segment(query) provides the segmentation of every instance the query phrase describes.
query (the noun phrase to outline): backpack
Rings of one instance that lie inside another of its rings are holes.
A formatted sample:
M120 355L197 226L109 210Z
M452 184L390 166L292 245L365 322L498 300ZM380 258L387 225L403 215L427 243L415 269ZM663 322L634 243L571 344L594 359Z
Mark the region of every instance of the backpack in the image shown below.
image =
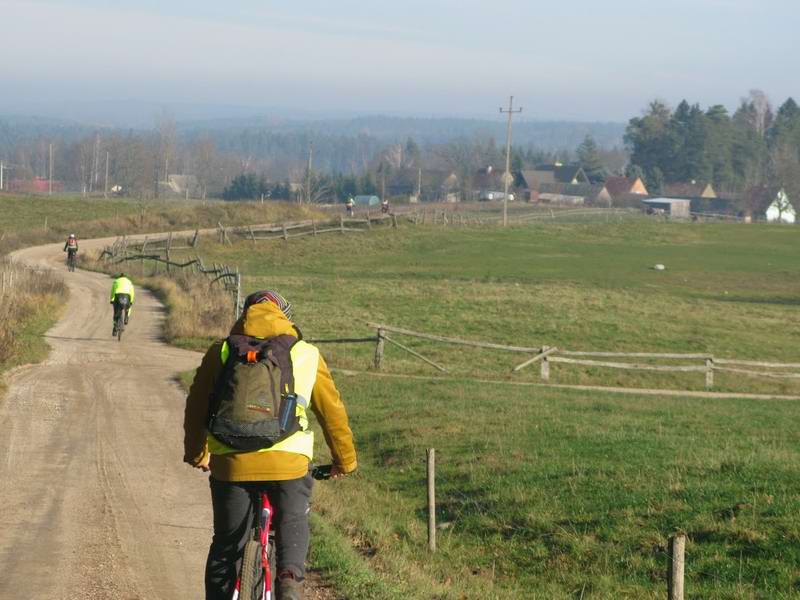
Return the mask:
M266 339L261 339L243 335L231 335L226 339L229 349L229 355L214 388L207 423L208 432L225 445L239 451L249 452L268 448L302 429L296 413L297 398L294 392L294 378L290 351L298 339L289 335L282 335Z

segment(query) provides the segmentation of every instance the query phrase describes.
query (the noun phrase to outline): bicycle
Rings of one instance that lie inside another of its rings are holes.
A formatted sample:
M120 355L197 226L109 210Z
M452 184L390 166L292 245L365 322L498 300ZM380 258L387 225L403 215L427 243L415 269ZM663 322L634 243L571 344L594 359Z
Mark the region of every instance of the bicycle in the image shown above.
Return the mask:
M241 565L237 579L232 600L272 600L276 571L275 542L274 538L275 534L272 524L273 510L266 492L257 492L252 494L253 526L242 553ZM332 464L313 467L311 473L315 480L330 480Z
M129 299L127 295L119 295L115 302L117 314L114 326L115 334L119 342L121 342L123 332L125 328L126 319L126 315L129 308Z
M69 272L74 272L76 267L76 256L74 252L68 252L67 255L66 265Z

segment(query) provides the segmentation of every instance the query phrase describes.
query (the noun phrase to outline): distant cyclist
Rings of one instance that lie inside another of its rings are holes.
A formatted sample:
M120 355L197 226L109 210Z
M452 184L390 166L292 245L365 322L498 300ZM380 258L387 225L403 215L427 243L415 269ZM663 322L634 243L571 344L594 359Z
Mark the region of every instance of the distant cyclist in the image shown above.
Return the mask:
M346 209L348 217L353 215L354 207L354 200L351 196L347 201L346 204Z
M381 212L384 214L388 214L390 210L389 202L387 199L383 199L381 203Z
M75 233L70 233L65 243L63 251L68 253L68 261L73 260L78 252L78 243Z
M114 277L111 290L110 303L114 306L113 329L112 337L117 335L117 320L121 310L125 310L124 321L127 325L134 301L134 287L131 281L126 277L125 273L120 273Z

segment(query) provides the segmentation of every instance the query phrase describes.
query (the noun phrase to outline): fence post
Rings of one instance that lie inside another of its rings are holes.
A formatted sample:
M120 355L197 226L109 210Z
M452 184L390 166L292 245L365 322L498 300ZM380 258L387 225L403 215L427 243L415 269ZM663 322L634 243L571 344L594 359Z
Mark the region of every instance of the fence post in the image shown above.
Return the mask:
M371 229L371 221L369 209L367 209L366 212L366 221L367 229Z
M436 505L435 494L435 449L430 447L427 451L427 497L428 519L428 547L431 552L436 552L436 522L435 509Z
M548 357L544 356L540 362L540 379L543 381L549 381L550 368L549 363ZM549 348L549 346L542 346L541 353L546 352Z
M377 338L375 354L374 359L374 366L377 371L381 369L384 353L385 341L384 339L385 335L385 331L381 328L377 328Z
M237 265L236 272L236 295L234 311L234 315L236 320L240 317L241 299L241 276Z
M713 357L708 357L705 362L706 362L705 385L708 390L712 389L714 385L714 364Z
M343 235L345 233L344 228L344 220L343 215L339 215L340 225L340 230Z
M684 577L685 551L686 535L681 533L670 538L669 547L668 593L668 600L684 600Z
M313 235L316 236L317 234L317 229L315 220L312 219L312 225Z
M391 217L392 221L392 227L396 229L398 227L397 218L396 214L392 213Z
M165 256L166 254L166 262L167 260L166 267L167 273L171 273L170 257L170 253L173 235L174 234L170 231L167 242Z
M282 223L282 230L283 240L286 241L288 240L288 237L286 225L285 223Z

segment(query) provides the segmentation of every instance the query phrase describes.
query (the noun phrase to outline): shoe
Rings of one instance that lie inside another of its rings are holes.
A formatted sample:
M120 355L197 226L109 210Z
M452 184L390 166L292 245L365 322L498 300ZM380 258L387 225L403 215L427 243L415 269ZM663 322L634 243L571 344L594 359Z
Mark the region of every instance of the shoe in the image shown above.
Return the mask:
M118 328L114 327L112 333L112 337L116 336L117 334L117 329Z
M303 600L303 582L297 580L292 572L284 569L279 575L277 582L277 600Z
M128 323L128 317L125 317L124 322L125 325L129 324Z

